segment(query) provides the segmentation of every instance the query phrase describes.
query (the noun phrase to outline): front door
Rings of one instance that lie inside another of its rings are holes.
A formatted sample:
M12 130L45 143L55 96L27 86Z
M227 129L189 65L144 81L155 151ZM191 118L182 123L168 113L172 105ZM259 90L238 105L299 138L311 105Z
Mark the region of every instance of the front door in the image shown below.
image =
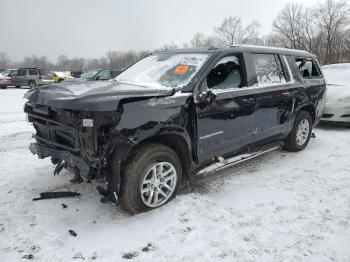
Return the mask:
M20 69L11 74L11 81L13 85L18 86L27 85L27 70L25 69Z
M196 103L197 125L197 150L199 161L202 162L229 153L235 152L244 146L252 142L254 138L256 102L254 96L249 89L242 87L246 85L244 72L242 64L243 60L241 55L232 54L224 57L212 66L212 70L208 73L202 84L201 90L209 89L216 97L208 103Z

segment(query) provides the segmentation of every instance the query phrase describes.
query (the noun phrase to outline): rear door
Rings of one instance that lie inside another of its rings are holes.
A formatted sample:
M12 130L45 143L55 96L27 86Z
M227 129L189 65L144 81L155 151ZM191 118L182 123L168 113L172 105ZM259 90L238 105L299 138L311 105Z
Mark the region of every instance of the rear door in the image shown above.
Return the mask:
M39 74L38 70L34 69L29 69L28 72L28 76L27 80L26 85L29 85L29 82L30 80L35 81L36 85L37 85L41 84L39 82Z
M326 83L321 71L318 63L316 59L311 57L296 57L294 61L297 64L302 81L305 88L306 93L309 97L311 101L310 102L315 106L316 114L316 122L322 116L325 106L325 101Z
M197 151L200 162L206 161L218 156L237 151L242 147L252 142L254 138L256 104L254 96L250 90L246 88L246 72L244 64L243 55L239 54L228 54L213 63L200 86L200 90L209 90L216 96L210 103L196 102L197 126Z
M250 54L251 58L251 63L254 68L256 76L256 86L257 90L256 95L256 99L258 108L256 112L256 133L255 140L261 142L265 139L280 138L285 136L289 129L289 125L292 118L292 114L294 102L294 81L287 62L283 55L275 54L256 53Z

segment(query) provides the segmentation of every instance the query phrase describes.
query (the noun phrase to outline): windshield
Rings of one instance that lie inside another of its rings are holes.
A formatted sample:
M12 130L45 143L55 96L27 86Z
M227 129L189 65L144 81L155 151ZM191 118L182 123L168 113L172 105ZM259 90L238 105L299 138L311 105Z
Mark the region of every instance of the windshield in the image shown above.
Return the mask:
M13 72L17 70L12 70L8 69L8 70L3 71L1 74L5 76L8 76Z
M141 60L123 72L115 78L118 82L131 84L144 86L159 87L161 88L166 87L179 87L184 86L189 83L192 78L202 66L209 56L209 54L197 53L160 53L162 54L151 55Z
M97 74L101 71L99 70L91 70L81 75L81 78L89 79L93 79L95 76Z

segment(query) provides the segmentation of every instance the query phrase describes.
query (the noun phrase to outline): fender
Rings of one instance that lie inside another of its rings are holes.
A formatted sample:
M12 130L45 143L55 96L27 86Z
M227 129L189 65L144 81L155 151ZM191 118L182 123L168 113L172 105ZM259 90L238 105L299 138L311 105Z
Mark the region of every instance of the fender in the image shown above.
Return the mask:
M189 158L191 158L193 150L191 142L194 136L193 122L191 121L192 113L191 103L193 102L191 93L176 94L176 92L173 96L161 97L157 97L147 100L142 99L129 101L128 100L122 101L119 105L118 111L122 113L119 122L111 133L111 137L109 143L109 150L107 160L109 163L107 172L108 190L114 196L118 194L120 187L122 163L126 161L132 151L139 145L147 140L151 141L154 138L167 135L176 135L182 138L186 145L189 154ZM188 159L189 163L192 160Z

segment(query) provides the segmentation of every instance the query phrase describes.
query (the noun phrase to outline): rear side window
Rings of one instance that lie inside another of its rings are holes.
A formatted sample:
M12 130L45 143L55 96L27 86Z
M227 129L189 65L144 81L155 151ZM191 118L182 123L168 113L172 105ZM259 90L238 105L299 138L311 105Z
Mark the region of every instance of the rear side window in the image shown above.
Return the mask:
M98 77L106 79L110 79L111 78L110 71L108 70L104 70L100 72L99 72L97 76L95 78L97 79Z
M29 71L29 75L38 75L38 74L37 70L30 69Z
M23 76L27 75L27 70L23 69L20 69L19 71L18 69L17 76Z
M257 81L259 85L270 84L277 84L286 82L285 76L284 75L282 65L279 56L274 54L253 54L252 56L255 69L257 77Z
M301 77L304 78L308 79L311 78L319 78L322 76L319 68L317 65L316 61L312 60L314 59L304 58L296 58L296 63L300 73Z

